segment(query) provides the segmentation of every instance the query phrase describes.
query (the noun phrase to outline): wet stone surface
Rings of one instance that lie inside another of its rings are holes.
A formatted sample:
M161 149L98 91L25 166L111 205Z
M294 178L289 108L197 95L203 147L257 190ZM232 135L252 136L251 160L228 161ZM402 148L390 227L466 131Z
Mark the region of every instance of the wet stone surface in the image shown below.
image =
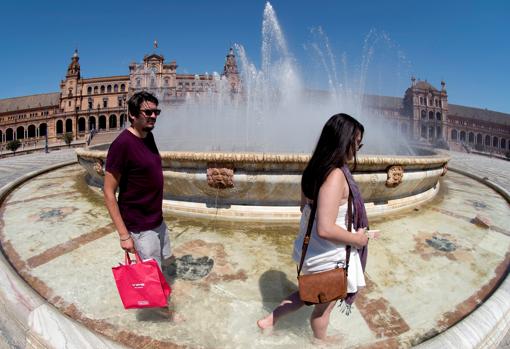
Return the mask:
M426 241L428 245L440 251L447 252L451 252L456 250L456 245L452 242L444 238L439 238L434 236L432 239L427 239Z
M311 307L305 307L278 323L272 336L261 335L255 322L297 289L295 265L291 257L298 224L288 225L229 222L165 215L176 260L165 273L173 288L168 311L152 310L124 310L111 273L111 266L117 265L125 256L119 247L118 236L105 208L102 197L85 185L83 168L72 166L30 180L10 194L0 212L0 237L7 254L31 286L59 310L94 330L116 341L138 348L163 348L180 346L194 348L314 348L309 321ZM510 206L498 194L481 184L451 172L441 182L442 193L429 205L422 205L417 210L370 222L372 228L381 230L381 238L371 242L366 274L367 287L361 291L348 318L335 308L327 334L342 339L333 347L350 348L408 348L453 325L478 305L476 300L484 299L507 269L510 249L510 232L507 227ZM483 228L470 221L479 214L492 221L490 228ZM483 210L472 205L476 200L489 206ZM416 287L439 282L443 288ZM483 264L473 262L483 259Z
M206 256L195 258L191 255L185 255L174 260L174 261L164 268L164 274L171 278L179 278L185 280L197 280L201 279L205 277L209 274L212 269L214 265L214 260Z

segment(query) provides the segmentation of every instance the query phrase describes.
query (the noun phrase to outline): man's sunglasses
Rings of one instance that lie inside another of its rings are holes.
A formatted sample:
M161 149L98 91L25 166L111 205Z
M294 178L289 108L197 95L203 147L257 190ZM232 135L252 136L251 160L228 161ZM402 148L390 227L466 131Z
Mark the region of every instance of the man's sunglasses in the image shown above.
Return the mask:
M152 117L153 115L157 116L160 115L161 111L160 109L144 109L139 111L143 112L146 117Z

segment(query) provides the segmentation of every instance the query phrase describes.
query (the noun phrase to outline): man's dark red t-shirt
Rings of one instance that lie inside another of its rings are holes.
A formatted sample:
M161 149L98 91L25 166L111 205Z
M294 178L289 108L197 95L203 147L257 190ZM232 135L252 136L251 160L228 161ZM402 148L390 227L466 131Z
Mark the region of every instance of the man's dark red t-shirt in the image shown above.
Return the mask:
M161 158L152 134L150 131L145 138L139 138L126 129L110 145L106 161L106 171L115 174L120 174L118 203L121 215L126 226L130 232L136 232L153 229L159 226L162 222L163 178Z

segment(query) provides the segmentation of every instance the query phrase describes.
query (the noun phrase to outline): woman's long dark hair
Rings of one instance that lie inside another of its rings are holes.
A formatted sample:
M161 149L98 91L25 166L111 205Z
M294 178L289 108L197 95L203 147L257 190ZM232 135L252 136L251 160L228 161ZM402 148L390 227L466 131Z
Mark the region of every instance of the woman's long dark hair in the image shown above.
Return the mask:
M340 113L332 116L326 123L323 129L314 152L303 173L301 184L302 190L304 194L307 198L315 200L321 186L327 177L333 169L342 167L348 160L349 153L351 150L354 157L354 167L356 167L356 155L357 151L356 138L356 133L360 132L363 138L364 129L363 125L351 116L347 114Z

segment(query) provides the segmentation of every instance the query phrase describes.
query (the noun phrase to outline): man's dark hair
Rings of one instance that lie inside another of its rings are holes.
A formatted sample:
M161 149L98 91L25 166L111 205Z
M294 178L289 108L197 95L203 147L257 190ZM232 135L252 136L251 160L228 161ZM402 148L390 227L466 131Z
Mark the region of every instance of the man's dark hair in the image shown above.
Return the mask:
M310 199L316 200L320 188L327 177L333 169L342 167L348 160L349 152L354 156L354 167L355 169L357 160L356 155L357 151L356 138L357 131L363 138L364 129L363 125L351 116L347 114L340 113L332 116L326 123L323 129L313 154L308 164L303 173L301 184L302 190L305 196Z
M157 105L159 104L158 99L152 94L146 91L141 91L132 95L128 102L129 119L132 123L134 119L131 117L138 117L140 114L141 105L145 102L151 102Z

